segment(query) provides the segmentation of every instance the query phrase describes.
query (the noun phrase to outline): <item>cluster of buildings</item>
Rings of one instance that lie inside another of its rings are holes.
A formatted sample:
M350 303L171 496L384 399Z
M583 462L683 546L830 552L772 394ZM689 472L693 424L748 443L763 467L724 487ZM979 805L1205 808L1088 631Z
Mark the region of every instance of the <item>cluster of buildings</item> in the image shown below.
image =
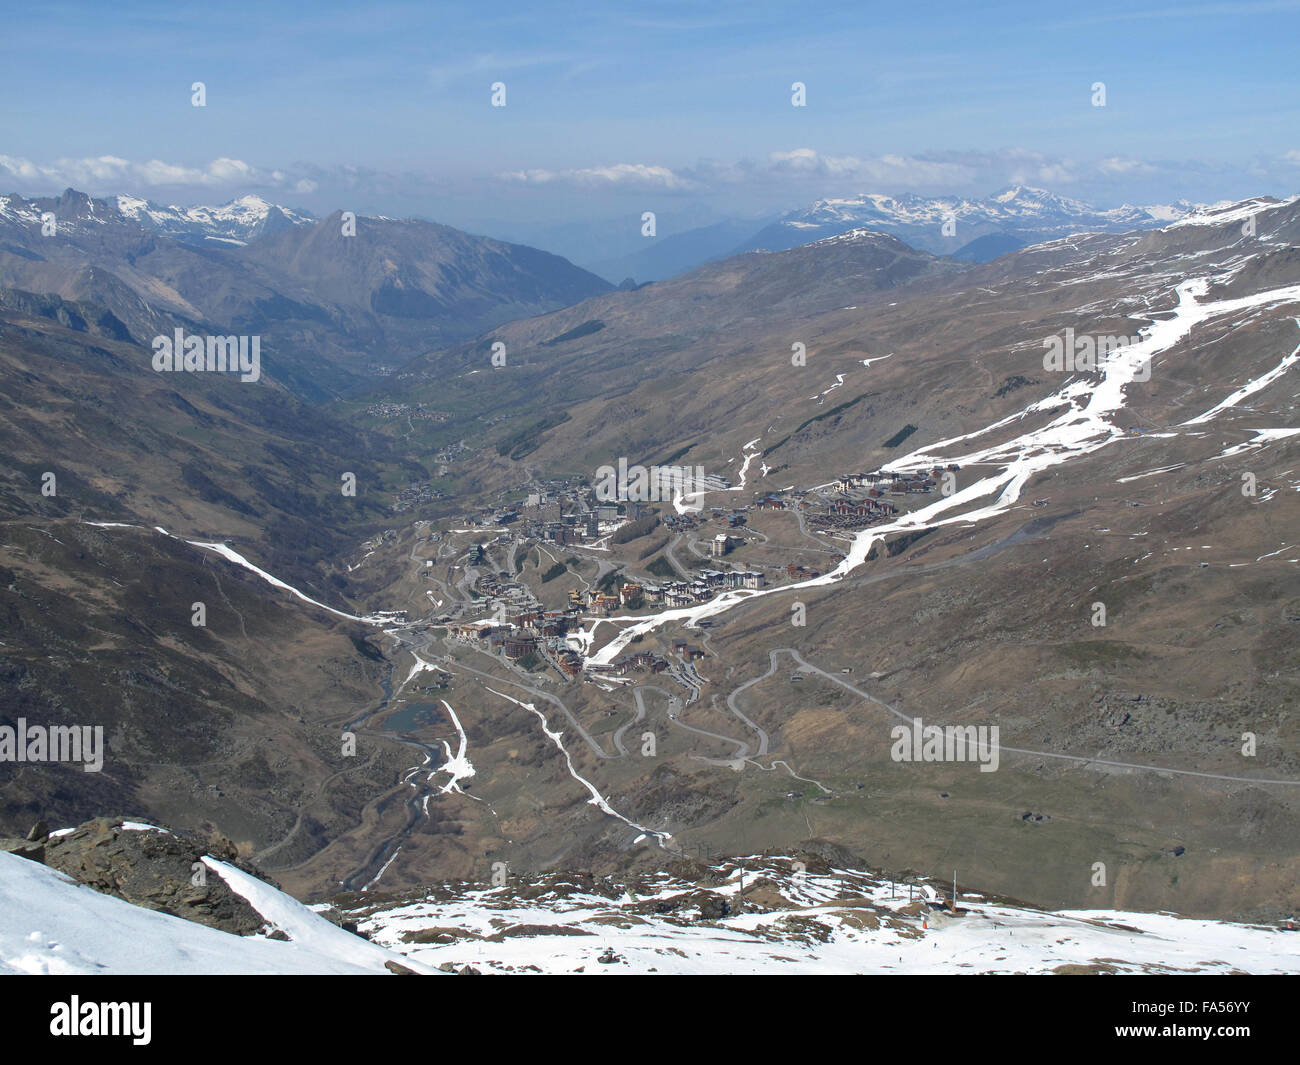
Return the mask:
M681 677L674 671L671 663L661 655L649 650L638 650L621 656L608 665L598 667L599 673L608 676L625 676L630 673L647 671L653 674L658 674L669 670L680 683ZM672 651L687 662L692 662L708 655L701 647L694 645L683 639L675 639L672 643Z
M961 470L960 464L950 463L945 466L936 464L927 473L919 472L910 474L890 473L880 470L874 472L849 474L840 476L835 483L836 490L845 494L865 489L870 498L879 498L886 494L902 494L933 491L945 473L955 473Z
M444 465L448 465L470 454L472 449L460 442L443 446L434 456L435 461Z
M552 543L558 546L578 545L601 538L640 516L643 508L636 502L625 503L622 510L618 505L594 503L590 484L553 481L538 485L528 493L524 502L484 508L461 519L469 526L508 528L517 537Z
M616 659L609 665L601 668L601 672L623 677L632 672L648 672L658 674L670 668L668 661L656 653L644 649L632 653L623 655Z
M567 646L564 638L574 619L565 611L527 610L518 613L499 615L495 618L467 621L454 621L448 625L448 636L515 662L535 655L568 677L577 677L582 671L582 657Z
M935 465L929 471L906 474L881 471L842 475L832 484L837 496L830 498L822 497L820 509L809 514L808 521L811 526L821 528L854 528L892 519L900 510L888 497L930 493L934 491L944 476L959 471L961 466L954 463L946 466ZM768 496L756 505L773 508L785 505L780 498Z
M661 517L663 525L674 532L683 532L693 530L711 521L724 523L730 528L740 528L747 523L746 508L732 509L717 507L711 507L697 511L689 511L679 514L666 514Z
M725 571L703 568L695 578L654 583L648 581L624 583L616 593L591 590L569 592L570 609L586 612L597 617L607 617L622 611L658 606L677 607L693 605L709 601L721 591L738 588L757 589L765 586L767 577L759 570L735 570Z
M431 410L420 404L413 406L404 403L380 402L371 405L364 410L368 416L386 419L405 418L443 422L450 418L450 414L446 412ZM387 376L391 374L378 373L379 376Z
M669 607L689 606L709 601L721 591L739 588L757 590L766 586L766 575L757 570L735 570L723 571L711 569L701 569L696 577L689 580L668 581L659 586L644 585L645 602L649 605L661 603Z
M434 481L424 481L422 482L410 482L407 487L398 492L390 508L395 512L401 512L410 510L421 505L445 498L445 494L434 487Z
M859 527L888 519L898 514L898 508L886 500L871 496L858 500L849 499L846 495L827 501L824 511L809 514L808 522L813 527L829 527L838 528Z

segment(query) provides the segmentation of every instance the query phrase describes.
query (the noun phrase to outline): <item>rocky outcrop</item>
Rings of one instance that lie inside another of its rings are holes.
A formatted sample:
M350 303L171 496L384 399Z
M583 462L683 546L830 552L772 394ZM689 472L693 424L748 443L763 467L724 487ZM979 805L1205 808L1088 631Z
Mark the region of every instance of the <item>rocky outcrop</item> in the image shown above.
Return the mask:
M73 830L52 835L44 822L35 826L25 840L0 840L0 849L50 866L84 885L148 909L159 911L244 937L265 930L267 921L201 860L206 855L239 866L271 884L272 880L239 860L234 845L223 837L206 837L193 833L178 833L105 816L85 823Z

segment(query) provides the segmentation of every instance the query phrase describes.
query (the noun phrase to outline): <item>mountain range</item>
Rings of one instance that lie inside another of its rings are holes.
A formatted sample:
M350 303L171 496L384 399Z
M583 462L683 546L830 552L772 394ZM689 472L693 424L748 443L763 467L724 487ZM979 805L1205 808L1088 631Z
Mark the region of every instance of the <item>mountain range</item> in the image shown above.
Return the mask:
M637 252L589 264L594 271L612 280L630 276L639 281L661 280L709 261L752 250L784 250L856 229L868 229L896 236L917 249L972 262L985 262L1027 245L1079 232L1119 232L1162 227L1198 208L1187 201L1144 207L1126 205L1106 210L1032 186L1016 185L983 199L872 194L823 200L767 220L730 220L665 236Z
M143 344L178 327L192 331L260 335L268 377L314 401L349 390L418 352L473 335L505 320L563 306L613 288L603 280L543 251L475 236L432 223L382 218L344 219L342 211L316 221L248 196L222 208L160 208L129 196L98 200L70 189L58 198L0 197L0 286L95 304L113 316L133 339Z
M1300 350L1300 201L1263 198L1186 213L1164 226L1054 237L981 264L934 254L827 207L806 243L715 260L666 281L620 292L564 260L422 222L364 219L344 238L339 214L253 237L185 242L146 228L112 201L68 195L0 203L0 449L0 664L12 713L33 722L103 724L109 756L100 775L63 765L3 766L4 830L18 836L39 818L68 825L113 811L180 830L217 830L300 899L382 888L410 901L433 880L490 883L497 862L519 873L646 877L697 850L730 856L787 855L811 838L831 839L877 869L917 870L1054 910L1169 910L1205 918L1276 922L1300 906L1294 832L1300 775L1296 449L1300 441L1291 371ZM699 466L711 477L698 523L662 500L638 523L560 544L526 509L548 507L618 462ZM147 339L179 325L196 331L266 329L265 379L154 372ZM569 647L584 663L576 679L539 655L525 663L466 633L502 614L517 589L560 614L578 597ZM1001 768L892 758L891 727L913 721L1001 729ZM599 608L590 593L674 582L690 589L724 566L765 580L680 606ZM840 482L880 471L898 512L858 527L834 520ZM1053 340L1114 337L1109 361L1049 367ZM610 671L636 651L669 664L660 674Z

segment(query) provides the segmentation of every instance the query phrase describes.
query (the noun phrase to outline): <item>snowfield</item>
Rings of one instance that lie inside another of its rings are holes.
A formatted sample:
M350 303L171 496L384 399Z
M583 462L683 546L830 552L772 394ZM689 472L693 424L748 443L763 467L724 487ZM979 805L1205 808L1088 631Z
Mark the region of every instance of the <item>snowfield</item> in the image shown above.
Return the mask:
M206 857L208 867L267 920L265 935L240 937L140 907L92 890L41 864L0 852L0 974L383 974L392 961L423 975L470 965L483 973L687 974L848 973L1300 973L1300 931L1107 909L1052 911L962 892L955 918L940 908L946 886L916 877L910 887L879 874L823 866L818 874L793 857L750 856L703 868L698 883L665 873L646 873L618 882L553 873L511 878L504 887L448 882L407 900L379 899L352 912L373 942L344 931L296 900L237 868ZM289 942L266 938L275 929L289 936Z
M296 900L233 866L209 858L205 864L265 917L271 929L279 929L291 937L288 942L259 937L242 937L138 906L78 884L66 876L37 862L0 852L0 974L96 975L100 974L386 974L385 962L395 961L423 972L419 965L333 925Z
M956 918L932 907L947 887L922 880L912 888L866 872L832 869L821 875L801 871L795 858L756 856L722 863L711 887L658 874L637 878L627 890L603 881L604 894L557 873L494 888L467 885L459 891L353 914L373 939L428 965L471 965L483 973L688 974L1038 973L1081 971L1105 973L1291 973L1300 971L1300 933L1272 928L1105 909L1054 912L962 893ZM704 918L699 900L728 904L732 914ZM408 939L436 937L451 941L424 945ZM737 907L742 873L746 900Z

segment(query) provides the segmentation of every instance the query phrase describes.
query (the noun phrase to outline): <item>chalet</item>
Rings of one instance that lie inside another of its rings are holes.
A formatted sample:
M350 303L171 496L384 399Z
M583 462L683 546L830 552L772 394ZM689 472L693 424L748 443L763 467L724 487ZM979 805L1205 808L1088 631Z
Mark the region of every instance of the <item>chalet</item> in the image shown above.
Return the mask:
M509 635L504 637L503 642L504 653L508 659L515 660L522 658L537 649L537 641L534 637L521 635Z
M544 637L562 637L567 633L569 625L569 617L561 612L549 611L544 613L535 626L538 632Z
M643 599L643 588L637 584L629 583L623 585L619 592L619 599L622 606L633 609L641 607Z
M572 652L562 652L559 658L559 665L562 672L569 676L578 676L582 671L583 665L583 661L580 655Z
M828 511L832 516L861 518L874 516L875 506L870 500L862 503L856 503L845 498L841 498L831 502L828 507Z
M598 616L606 616L618 609L619 603L619 597L614 595L598 594L592 599L591 608L592 612Z
M639 651L631 654L622 656L613 663L613 670L620 675L625 675L629 672L636 671L649 670L654 673L659 673L667 668L667 662L659 656L649 651Z
M479 639L488 637L498 628L497 623L489 620L472 621L455 623L449 626L449 634L453 636L468 639Z

